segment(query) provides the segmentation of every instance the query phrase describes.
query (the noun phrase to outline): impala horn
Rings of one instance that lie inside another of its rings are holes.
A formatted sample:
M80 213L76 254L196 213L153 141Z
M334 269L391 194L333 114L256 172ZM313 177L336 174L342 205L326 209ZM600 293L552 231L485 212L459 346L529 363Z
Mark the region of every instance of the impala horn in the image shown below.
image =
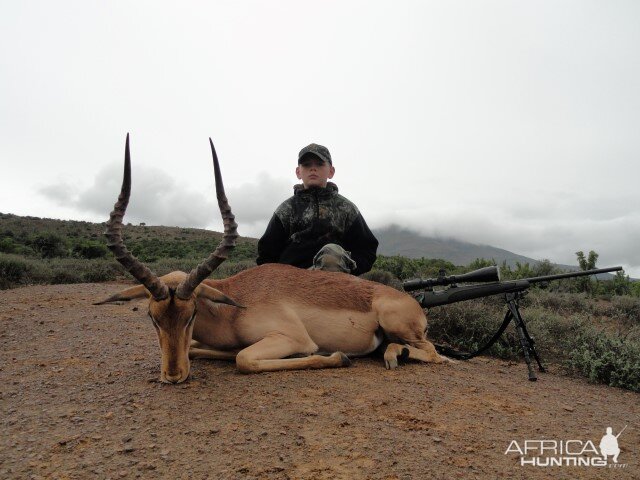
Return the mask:
M224 228L224 233L221 242L205 261L196 266L180 284L176 290L176 295L181 299L185 300L189 298L197 286L215 270L223 261L227 259L229 252L236 246L237 232L237 224L231 210L225 193L222 179L217 155L211 138L209 137L213 158L216 192L219 208L222 216Z
M125 162L122 186L120 194L108 221L105 235L108 239L107 246L113 253L117 259L132 276L142 283L156 300L161 300L169 297L169 288L154 273L135 257L132 253L127 250L122 238L122 222L129 200L131 189L131 167L129 145L129 135L127 132L125 151Z

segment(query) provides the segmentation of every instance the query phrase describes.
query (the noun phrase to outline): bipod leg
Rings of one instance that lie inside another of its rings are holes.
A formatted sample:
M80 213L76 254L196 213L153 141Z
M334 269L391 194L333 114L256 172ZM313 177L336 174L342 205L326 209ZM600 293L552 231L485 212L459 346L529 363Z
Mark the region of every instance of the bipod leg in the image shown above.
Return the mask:
M530 381L536 381L537 377L531 363L530 355L533 355L541 372L545 372L546 371L542 364L535 348L535 342L530 336L527 330L526 325L519 311L518 300L522 297L521 292L505 293L505 299L510 313L514 321L515 326L523 351L528 370L529 378Z

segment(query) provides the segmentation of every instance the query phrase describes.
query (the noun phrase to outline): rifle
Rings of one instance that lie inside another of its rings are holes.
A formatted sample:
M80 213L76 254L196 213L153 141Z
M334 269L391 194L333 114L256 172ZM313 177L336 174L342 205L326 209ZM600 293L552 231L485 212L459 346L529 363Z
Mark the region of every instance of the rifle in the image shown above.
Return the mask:
M411 280L403 283L405 291L424 290L414 296L423 308L427 308L495 295L503 295L507 306L507 310L503 323L491 339L482 347L472 353L460 352L444 346L436 345L437 350L444 355L466 360L475 357L489 348L502 334L510 322L514 321L515 326L527 365L530 381L536 381L537 377L531 363L531 355L535 358L541 373L546 371L542 364L535 347L535 342L528 333L525 322L519 310L519 301L526 295L527 291L532 285L567 278L572 278L590 275L613 272L622 270L621 266L600 269L596 269L505 281L500 280L498 267L493 266L476 270L465 274L454 276L445 276L445 272L441 270L437 278ZM459 286L457 283L479 282L484 284ZM433 286L449 286L444 290L434 291Z

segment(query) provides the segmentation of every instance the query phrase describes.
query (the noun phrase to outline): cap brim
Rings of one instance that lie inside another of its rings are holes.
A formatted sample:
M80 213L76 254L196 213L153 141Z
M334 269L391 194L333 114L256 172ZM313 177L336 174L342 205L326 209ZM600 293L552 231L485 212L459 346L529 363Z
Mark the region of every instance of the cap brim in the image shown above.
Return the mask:
M300 156L298 160L298 164L300 164L303 160L309 156L313 156L321 160L326 163L332 164L331 160L319 154L312 152L307 152Z

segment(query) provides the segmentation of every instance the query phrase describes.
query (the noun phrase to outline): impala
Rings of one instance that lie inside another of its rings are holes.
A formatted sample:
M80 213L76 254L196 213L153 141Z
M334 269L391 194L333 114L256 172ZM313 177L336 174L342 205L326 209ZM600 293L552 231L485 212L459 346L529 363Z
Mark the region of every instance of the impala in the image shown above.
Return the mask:
M148 314L156 331L161 349L161 382L180 383L187 379L190 371L190 358L235 359L237 367L242 373L315 368L344 367L350 365L349 356L363 356L376 350L383 342L387 343L384 359L387 368L397 368L398 357L438 363L452 360L438 354L425 335L427 320L421 307L411 296L387 286L342 273L302 269L282 264L266 264L243 271L227 279L215 280L207 278L226 258L236 244L237 226L225 194L217 156L211 139L217 199L224 225L223 239L213 253L188 274L178 271L158 277L128 251L122 239L122 223L131 191L131 173L129 138L127 134L122 188L107 225L108 246L117 259L140 284L115 294L96 305L148 297Z

